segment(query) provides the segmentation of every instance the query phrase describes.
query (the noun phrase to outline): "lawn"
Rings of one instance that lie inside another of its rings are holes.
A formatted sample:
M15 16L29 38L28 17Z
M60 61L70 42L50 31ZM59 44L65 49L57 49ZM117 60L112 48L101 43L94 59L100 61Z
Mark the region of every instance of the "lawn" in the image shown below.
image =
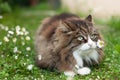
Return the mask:
M61 11L56 10L54 11L49 8L50 7L44 8L44 7L40 5L40 6L22 9L17 10L12 13L3 15L3 19L0 19L0 80L65 80L66 78L63 73L53 72L52 72L48 70L39 69L39 68L35 66L34 61L35 52L34 47L33 41L34 43L34 38L35 32L38 27L43 19L46 17L63 12ZM120 35L120 17L114 17L110 20L105 22L102 22L102 24L97 21L95 21L97 26L98 24L99 26L97 27L101 29L100 30L104 37L106 44L104 51L105 53L105 58L102 63L98 66L97 66L93 68L92 66L92 73L88 75L84 76L82 76L78 75L74 77L74 80L120 80ZM47 14L44 13L48 12L47 13Z

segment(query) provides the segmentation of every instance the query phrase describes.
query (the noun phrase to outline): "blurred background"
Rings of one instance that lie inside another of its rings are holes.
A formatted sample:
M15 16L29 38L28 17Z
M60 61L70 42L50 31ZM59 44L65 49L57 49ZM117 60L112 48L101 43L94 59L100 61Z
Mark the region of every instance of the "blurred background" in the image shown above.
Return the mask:
M65 80L66 77L61 73L61 74L47 70L40 69L35 66L34 61L34 57L36 53L34 49L34 44L33 44L36 31L44 18L48 17L65 12L68 12L76 14L82 18L84 18L90 14L93 16L93 21L95 25L95 27L99 29L103 36L106 44L104 50L105 54L105 58L103 62L98 66L97 66L93 69L91 74L86 76L78 76L80 75L75 76L75 80L120 80L120 50L120 0L0 0L0 80ZM15 29L20 35L21 36L14 34L16 33ZM22 34L25 33L24 35Z
M44 8L42 9L43 8L39 8L39 10L43 10L50 9L54 10L55 9L60 9L60 8L66 11L66 10L72 12L72 13L89 14L89 13L94 15L96 17L104 18L108 17L107 18L111 16L116 16L120 15L120 7L119 5L120 1L118 0L115 1L111 0L103 0L105 1L99 0L74 0L76 1L72 0L0 0L0 13L9 13L13 11L17 8L19 7L20 8L24 8L34 6L38 6L38 5Z

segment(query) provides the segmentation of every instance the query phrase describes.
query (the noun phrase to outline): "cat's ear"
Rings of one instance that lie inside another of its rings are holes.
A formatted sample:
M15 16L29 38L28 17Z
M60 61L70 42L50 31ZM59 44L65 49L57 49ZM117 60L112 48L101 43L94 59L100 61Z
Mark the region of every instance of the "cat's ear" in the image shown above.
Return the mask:
M92 15L88 15L85 20L91 22L92 22Z

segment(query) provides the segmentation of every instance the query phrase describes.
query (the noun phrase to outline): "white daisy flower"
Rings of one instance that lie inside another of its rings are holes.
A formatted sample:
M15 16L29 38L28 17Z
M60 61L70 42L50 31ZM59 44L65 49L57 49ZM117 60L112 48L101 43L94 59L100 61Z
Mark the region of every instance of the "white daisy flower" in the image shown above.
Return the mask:
M28 65L27 68L28 70L32 70L33 66L32 64Z
M20 33L20 35L23 35L24 34L21 30Z
M16 30L16 34L19 35L22 33L18 30Z
M14 47L13 51L14 53L18 52L18 48L16 47Z
M7 34L7 37L10 37L10 34Z
M42 58L42 56L40 55L38 55L38 60L41 60Z
M7 38L5 35L4 40L5 42L9 42L8 36Z
M18 53L23 53L20 51L18 51Z
M0 19L3 19L3 17L4 16L0 15Z
M2 45L2 42L0 42L0 45Z
M16 31L20 31L20 26L18 24L16 27Z
M28 36L27 35L25 39L27 40L30 40L30 37Z
M18 59L18 56L15 56L15 59Z
M20 43L24 46L25 44L25 42Z
M10 29L7 27L5 27L5 31L8 31Z
M100 48L104 47L104 42L100 40L98 40L97 43L98 48Z
M8 31L9 34L13 35L15 33L12 31Z
M26 65L26 63L23 63L23 65Z
M5 55L1 55L2 59L4 56Z
M27 57L30 55L26 54L26 58Z
M1 24L0 23L0 28L3 29L5 29L5 27Z
M22 31L22 32L26 32L26 30L23 26Z
M27 35L30 33L27 31L26 30L24 34Z
M13 42L16 43L17 39L18 38L13 38Z
M29 47L27 47L26 50L29 51L32 49Z
M76 67L74 68L79 69L79 66L77 65L74 66Z

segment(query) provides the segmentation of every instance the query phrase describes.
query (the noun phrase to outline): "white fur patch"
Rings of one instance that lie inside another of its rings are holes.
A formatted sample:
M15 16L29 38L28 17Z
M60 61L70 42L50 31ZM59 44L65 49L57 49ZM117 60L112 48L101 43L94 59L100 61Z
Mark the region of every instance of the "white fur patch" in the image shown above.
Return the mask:
M83 75L85 75L90 74L91 70L87 67L82 67L84 68L80 68L78 71L78 74Z
M84 63L83 64L83 59L87 61L85 62L92 63L91 59L97 62L98 62L98 57L99 57L98 53L95 48L96 48L96 42L92 41L88 36L88 42L81 45L77 47L78 48L73 51L73 55L76 61L78 66L81 67L83 67Z
M74 77L75 75L76 74L72 71L68 71L64 72L65 75L70 77Z

